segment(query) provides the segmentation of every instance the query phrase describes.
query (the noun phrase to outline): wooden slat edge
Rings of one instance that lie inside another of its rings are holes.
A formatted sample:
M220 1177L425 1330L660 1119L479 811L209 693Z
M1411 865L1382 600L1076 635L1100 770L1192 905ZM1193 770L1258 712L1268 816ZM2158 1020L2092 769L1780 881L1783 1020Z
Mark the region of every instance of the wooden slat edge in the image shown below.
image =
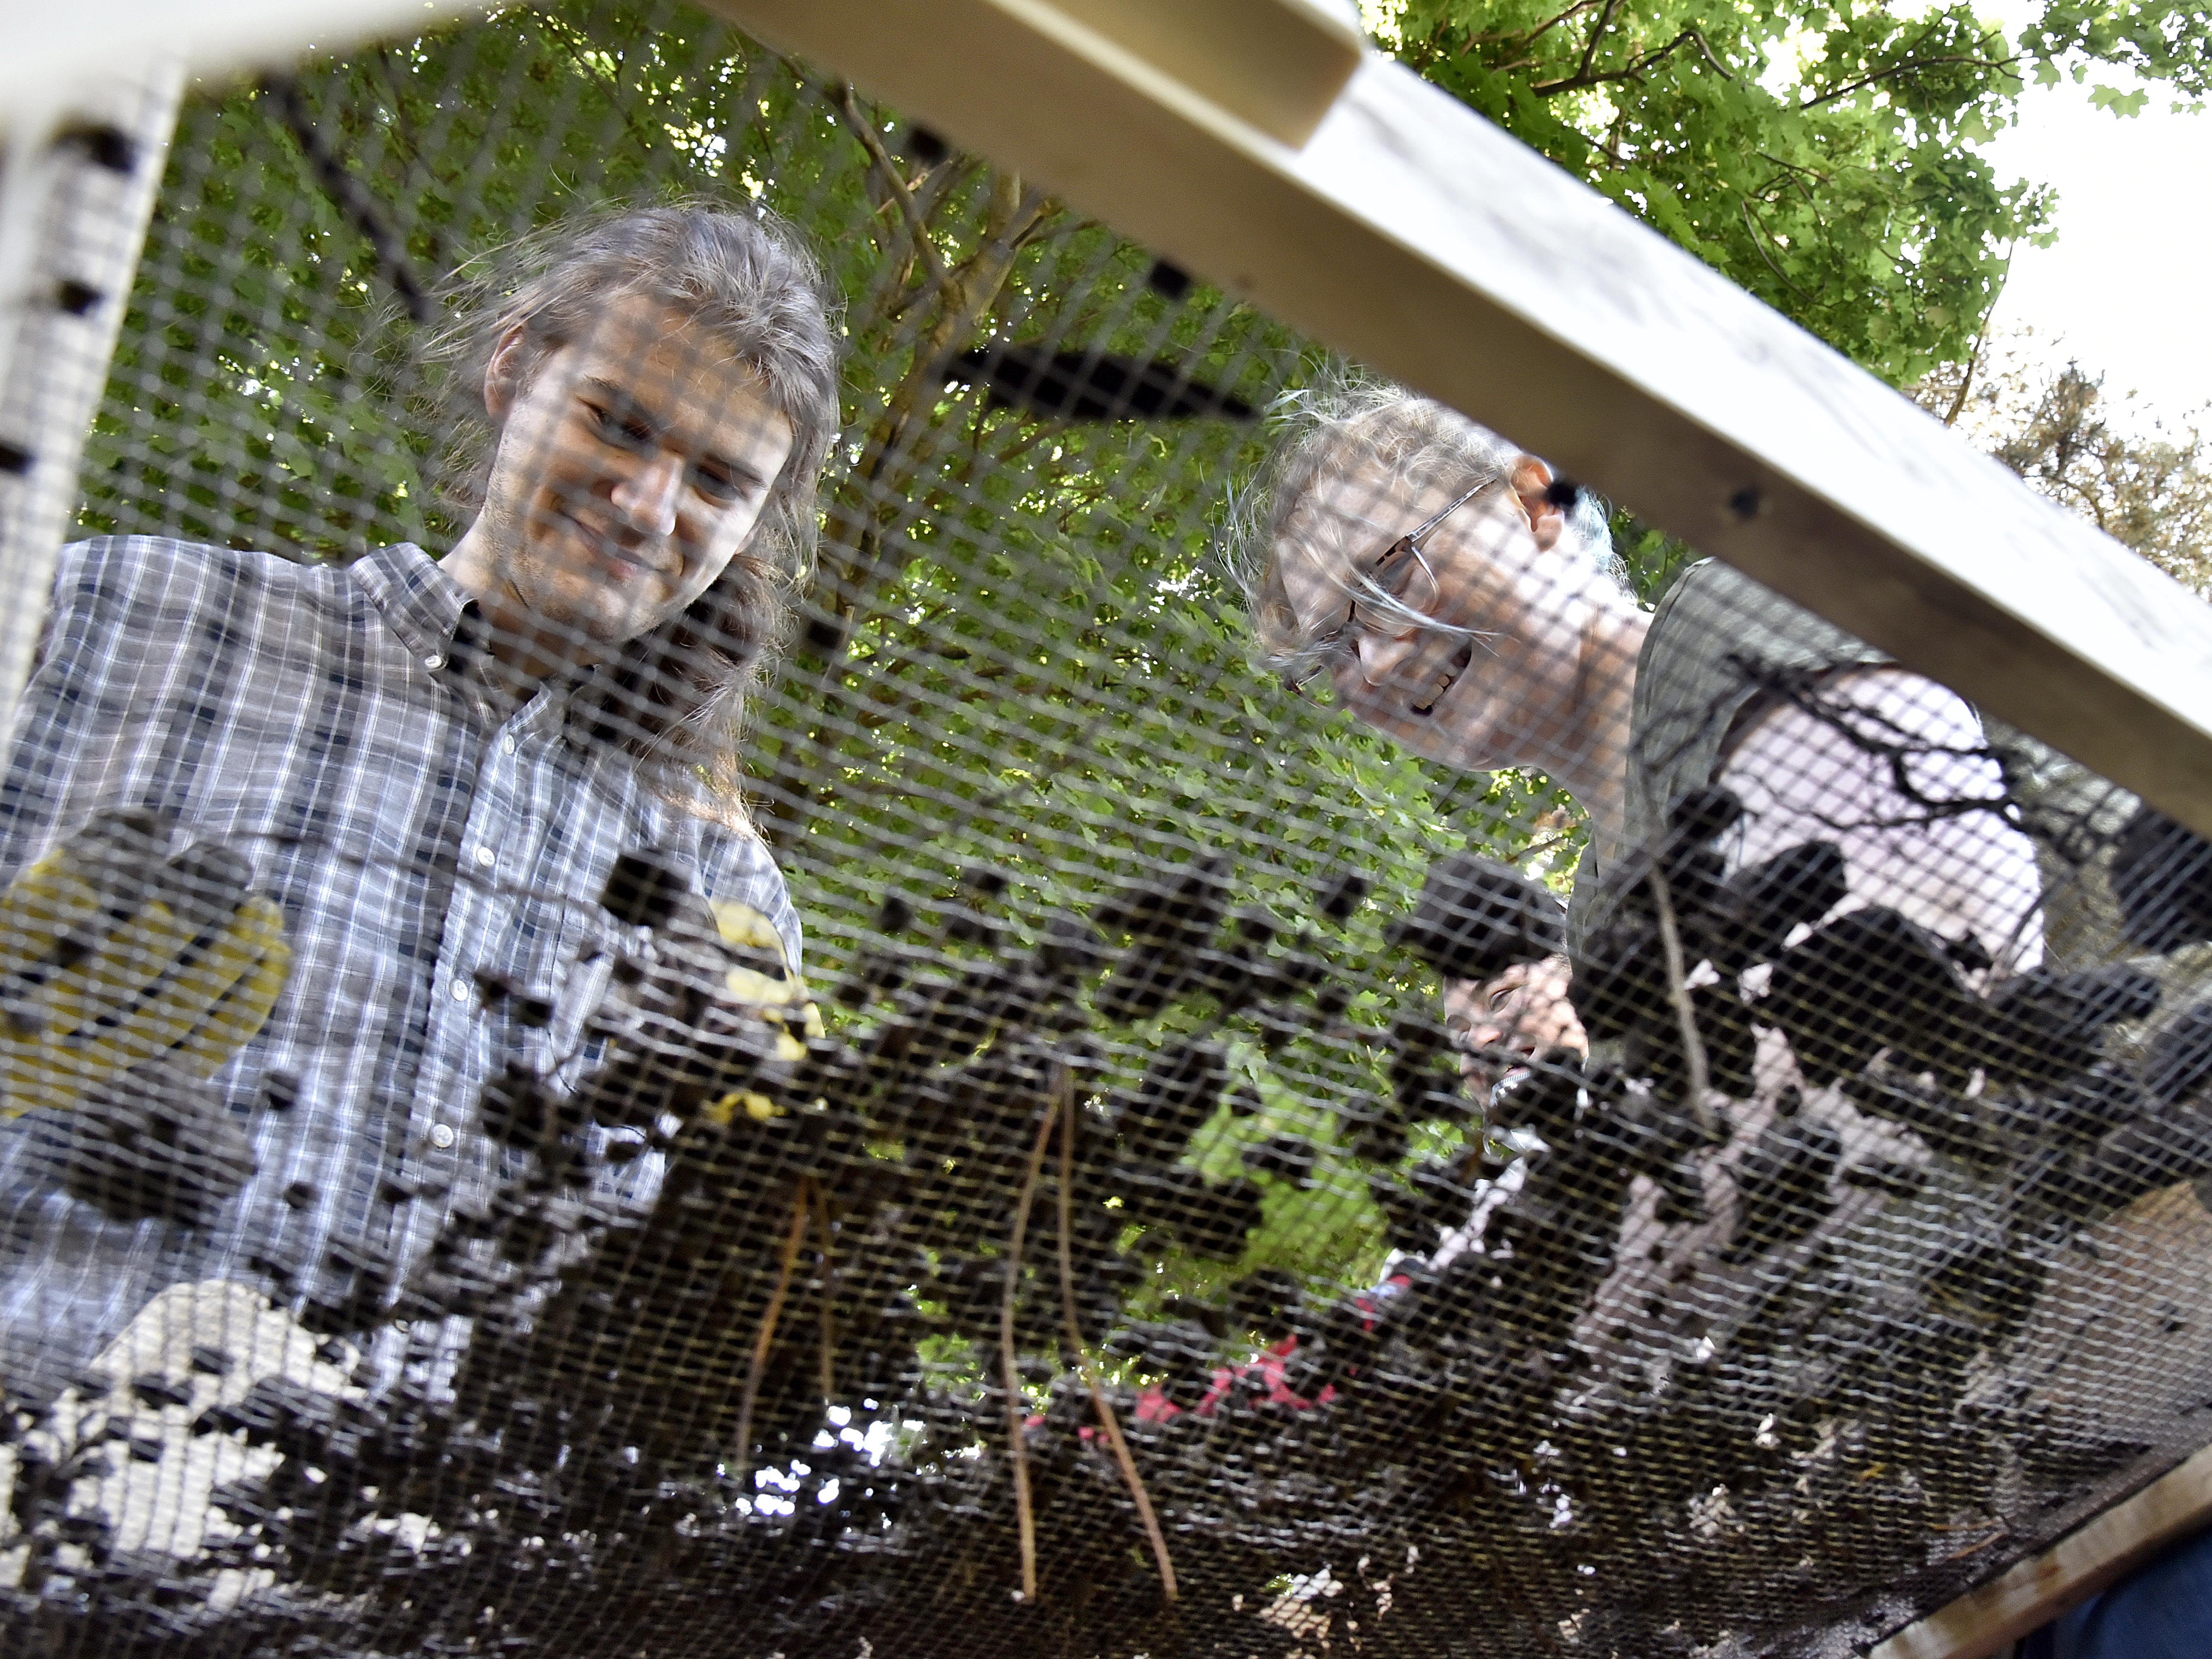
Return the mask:
M1048 3L1099 33L1281 143L1300 147L1309 139L1359 64L1365 43L1353 24L1319 0L1048 0Z
M47 117L58 91L94 83L122 57L143 60L175 58L193 76L218 76L293 62L308 52L342 52L363 42L431 29L489 9L489 0L94 0L77 5L21 5L9 9L5 55L0 55L0 135Z
M2024 485L1880 383L1401 66L1370 59L1302 151L1279 144L1037 0L710 0L716 9L770 44L831 69L970 149L1045 181L1077 207L1329 344L1465 409L1706 552L1720 556L2212 834L2212 607Z
M12 617L0 630L0 730L7 729L31 668L60 550L75 518L85 441L102 395L161 183L183 92L184 70L174 59L118 64L57 108L75 122L110 125L127 135L133 155L125 170L100 165L77 146L41 143L31 166L9 172L9 181L22 192L0 203L31 245L15 293L0 294L0 438L28 459L24 468L0 479L0 592L10 595ZM98 299L88 308L65 311L46 299L64 279L81 283Z
M2119 1580L2169 1546L2212 1522L2212 1449L2206 1449L2048 1548L1872 1648L1868 1659L1984 1659Z

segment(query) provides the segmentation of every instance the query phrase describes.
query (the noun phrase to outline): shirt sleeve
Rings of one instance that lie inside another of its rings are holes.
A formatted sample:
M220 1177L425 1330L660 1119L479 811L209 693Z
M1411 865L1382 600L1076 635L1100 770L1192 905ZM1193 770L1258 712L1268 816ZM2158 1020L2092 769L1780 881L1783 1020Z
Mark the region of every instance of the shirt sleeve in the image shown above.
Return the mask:
M1892 662L1887 655L1727 565L1708 559L1689 567L1660 601L1638 655L1626 797L1625 851L1648 844L1664 829L1668 808L1686 793L1714 781L1734 736L1781 679ZM1602 923L1597 902L1604 877L1597 859L1586 853L1570 908L1568 933L1571 951L1578 952L1591 930Z
M34 668L15 710L5 772L0 775L0 887L8 884L64 830L72 810L73 781L84 771L84 761L106 747L103 723L113 703L107 683L129 666L130 654L120 623L142 582L145 562L125 538L105 538L69 545L61 551Z
M1887 655L1729 567L1708 559L1686 571L1659 605L1638 659L1629 784L1630 840L1638 844L1663 828L1668 808L1683 794L1715 779L1733 736L1784 678L1892 662Z

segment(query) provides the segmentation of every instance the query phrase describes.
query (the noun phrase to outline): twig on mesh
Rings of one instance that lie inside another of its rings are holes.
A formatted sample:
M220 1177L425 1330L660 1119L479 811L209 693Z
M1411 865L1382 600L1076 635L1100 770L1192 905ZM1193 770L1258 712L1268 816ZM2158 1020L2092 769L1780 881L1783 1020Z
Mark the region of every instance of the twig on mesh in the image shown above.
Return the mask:
M926 263L933 283L943 283L950 275L919 208L879 134L859 106L858 100L849 84L836 85L831 101L850 132L865 149L904 221L918 256Z
M789 1290L811 1211L813 1182L811 1177L801 1177L793 1206L792 1224L782 1249L778 1278L756 1336L740 1405L736 1432L735 1476L741 1483L750 1467L752 1419L768 1358L772 1348L776 1327Z
M1062 1305L1067 1340L1152 1550L1165 1601L1173 1604L1178 1598L1177 1580L1161 1526L1117 1418L1101 1386L1083 1338L1075 1297L1072 1262L1073 1158L1077 1121L1072 1074L1065 1062L1061 1063L1057 1093L1061 1130L1058 1211L1058 1252Z
M1923 827L1977 812L1994 813L2003 822L2019 828L2020 809L2008 788L1996 794L1940 798L1925 793L1911 774L1912 763L1938 757L1966 761L1988 761L2005 776L2004 752L1997 744L1953 744L1917 738L1898 720L1872 708L1821 694L1822 677L1808 670L1772 670L1749 659L1731 654L1729 663L1764 694L1777 698L1834 730L1860 750L1885 763L1894 793L1925 811L1920 817L1838 818L1826 813L1815 815L1818 822L1833 830Z
M377 264L411 318L417 325L430 322L434 310L426 288L407 260L404 238L389 227L376 199L321 138L295 80L271 75L262 84L325 193L367 242Z
M835 1363L836 1334L833 1289L835 1268L831 1222L827 1192L817 1188L814 1209L821 1236L823 1291L820 1298L819 1320L821 1338L819 1377L820 1392L825 1402L835 1398Z
M1674 1011L1684 1048L1687 1078L1686 1088L1690 1110L1701 1132L1710 1134L1716 1126L1706 1096L1710 1075L1707 1054L1698 1029L1687 985L1685 955L1668 882L1656 860L1650 875L1667 975L1668 996Z
M1038 1591L1034 1514L1026 1462L1026 1411L1020 1385L1015 1341L1015 1316L1027 1224L1056 1115L1048 1109L1042 1114L1019 1194L1004 1269L1000 1328L1003 1381L1007 1403L1010 1459L1015 1488L1024 1603L1034 1604Z

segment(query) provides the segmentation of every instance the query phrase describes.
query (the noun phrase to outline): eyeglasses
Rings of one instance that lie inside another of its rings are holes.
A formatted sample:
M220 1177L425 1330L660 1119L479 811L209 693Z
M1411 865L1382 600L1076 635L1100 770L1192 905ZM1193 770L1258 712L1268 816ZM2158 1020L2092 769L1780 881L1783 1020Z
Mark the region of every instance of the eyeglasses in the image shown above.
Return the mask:
M1378 600L1391 608L1424 617L1434 611L1443 598L1441 584L1424 550L1426 539L1458 507L1502 482L1495 479L1475 485L1407 534L1390 544L1359 578L1351 584L1353 594L1342 623L1308 644L1299 653L1311 658L1311 666L1284 678L1287 689L1296 694L1341 659L1358 635L1359 594L1370 594L1370 609Z

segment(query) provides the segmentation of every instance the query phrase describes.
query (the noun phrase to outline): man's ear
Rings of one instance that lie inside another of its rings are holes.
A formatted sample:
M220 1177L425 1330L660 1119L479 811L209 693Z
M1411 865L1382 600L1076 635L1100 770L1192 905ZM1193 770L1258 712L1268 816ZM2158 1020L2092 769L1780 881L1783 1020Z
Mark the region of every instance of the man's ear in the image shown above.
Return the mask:
M1548 550L1559 541L1565 528L1565 508L1553 498L1553 474L1547 464L1536 457L1524 454L1515 462L1511 478L1512 487L1540 550Z
M525 349L527 332L526 324L517 321L503 331L485 367L483 392L485 407L495 425L503 425L526 382L527 359Z

